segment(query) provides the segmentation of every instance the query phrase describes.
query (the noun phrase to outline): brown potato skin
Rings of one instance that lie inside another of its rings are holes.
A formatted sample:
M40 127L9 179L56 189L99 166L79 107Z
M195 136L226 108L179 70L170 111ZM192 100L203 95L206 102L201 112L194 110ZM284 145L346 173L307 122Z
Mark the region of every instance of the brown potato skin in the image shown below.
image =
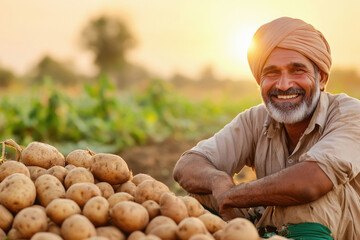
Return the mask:
M145 228L149 221L149 216L147 210L140 204L130 201L125 201L117 203L111 210L110 215L113 223L122 230L128 233L138 230L142 231Z
M46 170L46 174L49 174L54 176L59 179L59 180L63 185L64 181L64 180L68 172L68 171L65 167L61 166L54 166Z
M12 224L14 218L11 212L4 206L0 204L0 229L1 229L5 231L9 230Z
M98 186L101 192L101 195L107 199L115 193L114 189L113 189L112 185L106 182L100 182L96 183L96 186Z
M117 227L113 226L102 226L104 227L100 227L96 228L96 230L97 236L101 236L106 237L110 240L125 240L126 238L125 234L118 229Z
M109 204L106 198L105 198L101 196L97 196L92 198L87 201L83 208L83 215L89 219L95 226L102 226L106 224L109 218Z
M35 184L37 194L37 198L41 205L45 207L53 200L59 198L64 198L65 196L65 189L61 182L60 183L59 179L52 175L48 174L44 174L36 179Z
M11 160L6 160L8 161L4 161L0 166L0 182L2 182L5 178L6 177L14 173L22 173L28 177L30 177L30 173L27 167L22 163L17 161Z
M67 189L72 185L76 183L81 183L85 182L94 183L94 177L92 173L87 169L82 167L76 167L69 171L65 177L64 182L65 188Z
M59 152L55 147L45 143L39 142L34 141L29 144L28 145L22 152L22 160L25 165L30 166L38 166L43 168L48 169L53 166L57 165L61 166L65 166L65 158L62 153Z
M170 192L169 188L163 183L159 181L155 180L145 180L137 186L135 193L135 201L139 203L142 203L147 200L153 200L159 203L161 195L166 192Z
M110 183L112 185L121 184L129 180L131 175L126 162L119 156L114 154L103 153L99 153L91 157L90 164L90 169L96 179Z
M58 235L53 233L47 232L39 232L35 234L34 234L30 240L64 240Z
M21 173L14 173L3 180L0 184L0 203L13 213L19 212L20 210L30 206L34 204L36 197L36 190L35 186L33 182L30 178L25 175Z
M160 202L160 211L163 216L166 216L171 218L178 224L184 219L189 217L188 213L187 208L183 200L179 197L171 193L164 193L161 195Z
M66 164L71 164L75 166L80 167L89 168L90 166L90 160L92 155L89 152L89 151L81 149L78 149L73 151L68 154L65 160Z
M63 236L64 240L78 240L85 239L91 237L96 236L96 230L93 224L84 216L79 214L76 214L66 218L61 227L61 235Z
M198 217L204 224L209 232L213 234L221 229L223 229L226 224L226 223L223 219L216 215L209 213L204 213L206 214L201 215Z
M76 183L70 186L67 190L65 196L67 199L71 199L76 202L79 206L80 208L84 208L83 207L90 198L97 196L101 196L101 192L100 189L93 183L86 182L82 183Z
M22 209L16 216L15 216L13 224L13 228L15 228L20 234L23 238L31 238L34 234L38 232L42 232L46 231L48 226L47 223L47 217L45 211L42 209L35 207L30 207Z
M177 235L180 240L186 240L190 238L192 236L196 234L207 234L207 230L205 226L201 220L195 217L189 217L184 219L179 223L177 231Z
M147 210L149 214L150 219L152 219L160 214L160 206L156 201L152 200L146 200L146 201L141 204L147 209Z
M80 214L81 210L78 204L74 201L70 199L55 199L49 203L46 208L46 213L49 218L55 223L57 224L61 224L66 218L75 214Z
M172 219L168 217L162 215L158 215L160 216L157 216L150 221L146 227L145 232L147 234L149 234L152 230L158 226L168 224L170 224L174 226L177 226L176 222Z

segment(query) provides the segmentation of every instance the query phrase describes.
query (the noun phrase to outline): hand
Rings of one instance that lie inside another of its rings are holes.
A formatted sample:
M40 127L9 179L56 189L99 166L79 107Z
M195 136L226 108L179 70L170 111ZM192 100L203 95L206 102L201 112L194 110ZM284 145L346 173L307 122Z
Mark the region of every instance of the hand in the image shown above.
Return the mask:
M219 209L219 213L224 220L227 221L239 217L243 217L247 218L248 216L248 214L246 210L237 208L229 204L229 193L230 193L235 189L231 188L229 190L223 193L218 196L217 201Z
M228 178L221 178L221 180L217 179L215 179L213 186L212 194L216 202L218 207L219 213L224 220L227 221L243 215L239 209L235 208L227 207L228 206L222 204L226 195L227 192L232 189L235 185L232 179L230 177Z

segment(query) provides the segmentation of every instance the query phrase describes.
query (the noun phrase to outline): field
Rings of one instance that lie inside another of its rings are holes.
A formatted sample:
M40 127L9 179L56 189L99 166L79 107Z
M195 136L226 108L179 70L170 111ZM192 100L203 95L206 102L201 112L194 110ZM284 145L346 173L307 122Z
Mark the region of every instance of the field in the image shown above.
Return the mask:
M172 179L171 174L173 166L183 152L195 145L197 141L210 136L220 129L241 111L259 103L258 93L251 94L251 91L257 91L256 87L250 91L248 86L235 85L231 86L224 83L222 88L205 86L203 91L193 87L187 87L177 88L168 82L159 80L151 80L132 90L120 91L114 87L108 79L102 78L92 85L88 84L69 89L58 88L50 79L45 85L34 87L23 92L4 92L0 101L1 116L0 123L4 128L0 129L0 135L2 140L11 138L24 147L33 141L45 142L54 146L65 155L75 149L82 149L89 148L96 153L105 152L118 154L126 160L134 173L148 173L174 189L178 188Z

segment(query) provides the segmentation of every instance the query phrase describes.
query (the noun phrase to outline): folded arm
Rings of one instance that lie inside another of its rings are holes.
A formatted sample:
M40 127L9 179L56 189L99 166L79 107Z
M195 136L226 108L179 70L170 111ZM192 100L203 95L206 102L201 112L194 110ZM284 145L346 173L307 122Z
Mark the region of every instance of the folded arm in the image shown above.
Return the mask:
M327 193L333 188L333 184L329 178L315 162L302 162L281 171L258 180L253 181L245 184L241 184L236 186L219 196L218 201L220 212L225 211L229 208L237 207L237 208L261 206L286 206L304 204L316 200Z
M235 185L232 177L225 172L217 169L211 162L201 155L195 154L190 153L182 156L175 166L173 173L174 178L184 189L190 193L201 194L212 194L216 196L228 190Z

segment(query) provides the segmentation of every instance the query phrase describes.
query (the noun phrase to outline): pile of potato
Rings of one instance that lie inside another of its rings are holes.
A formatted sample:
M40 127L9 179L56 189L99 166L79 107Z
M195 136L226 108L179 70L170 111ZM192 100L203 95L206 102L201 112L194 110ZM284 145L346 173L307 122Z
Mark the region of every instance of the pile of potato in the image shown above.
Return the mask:
M82 239L95 240L148 240L152 239L185 240L200 240L261 239L252 223L245 219L235 219L229 222L224 222L221 218L206 211L195 198L188 196L176 196L166 185L146 174L140 173L133 176L125 161L118 155L103 153L96 154L89 150L75 150L65 157L53 146L38 142L32 142L25 148L21 149L20 161L4 160L0 166L0 240L24 239L39 240L78 240Z

